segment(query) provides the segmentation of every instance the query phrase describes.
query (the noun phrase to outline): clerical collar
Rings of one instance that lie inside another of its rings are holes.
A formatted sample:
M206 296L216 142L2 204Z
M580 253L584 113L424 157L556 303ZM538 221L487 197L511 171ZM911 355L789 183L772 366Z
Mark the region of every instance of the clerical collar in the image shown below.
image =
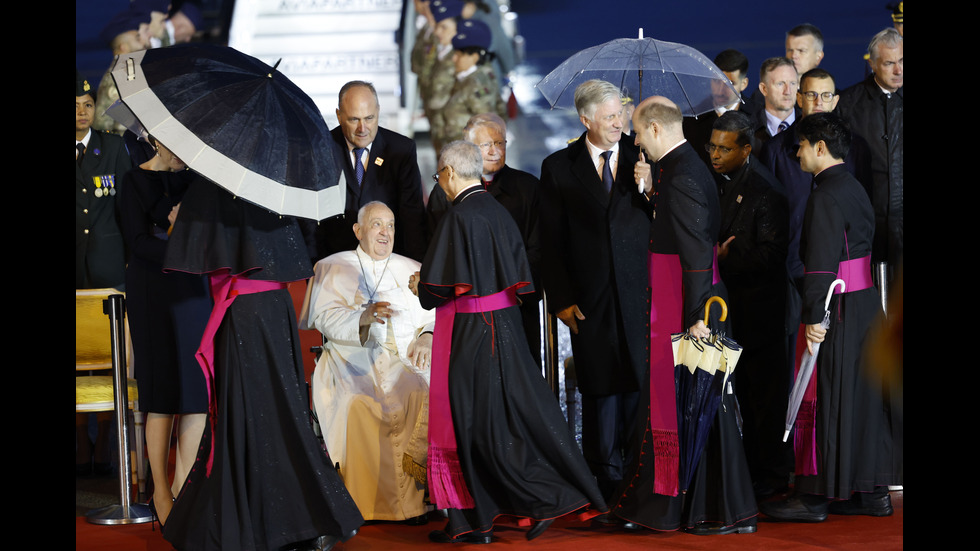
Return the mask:
M453 201L453 206L458 204L471 195L482 192L486 192L482 185L482 182L476 182L468 187L464 189L455 197Z
M671 147L658 159L655 161L659 162L674 150L681 146L683 144L687 142L687 140L686 139L682 139Z
M747 172L750 160L750 156L742 165L731 172L726 174L720 174L723 178L732 183L736 183L740 181Z
M85 147L87 150L89 142L92 135L92 131L90 127L86 134L83 138L82 140L76 140L76 146L78 143L82 143Z
M469 68L463 71L456 74L456 80L461 81L467 77L472 74L478 69L478 65L474 65Z

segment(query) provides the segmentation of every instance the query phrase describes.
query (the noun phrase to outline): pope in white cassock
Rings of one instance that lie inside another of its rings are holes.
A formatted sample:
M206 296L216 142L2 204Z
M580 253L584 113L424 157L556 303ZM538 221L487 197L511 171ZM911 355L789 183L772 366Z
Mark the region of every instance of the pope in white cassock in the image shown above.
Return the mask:
M409 278L421 267L417 261L392 253L395 224L393 212L381 202L371 202L360 209L354 231L360 245L353 251L339 252L317 262L301 317L306 328L317 328L327 340L312 377L314 405L331 460L339 465L346 487L366 520L413 520L425 514L424 485L405 472L404 466L425 465L429 372L434 310L424 310L408 287Z

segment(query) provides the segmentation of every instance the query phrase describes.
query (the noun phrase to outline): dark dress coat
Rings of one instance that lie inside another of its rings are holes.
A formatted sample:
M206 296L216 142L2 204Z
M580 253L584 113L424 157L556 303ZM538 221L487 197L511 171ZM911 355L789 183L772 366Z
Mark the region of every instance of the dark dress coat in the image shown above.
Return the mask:
M541 242L538 222L540 209L539 190L540 184L538 179L530 174L505 165L495 176L487 190L510 214L517 225L524 244L536 291L522 296L521 310L525 331L532 354L540 362L540 317L539 313L540 287ZM437 185L431 191L426 209L426 217L430 235L434 235L436 226L450 206L448 198L443 190Z
M815 378L817 385L816 446L817 475L796 476L796 491L840 499L850 498L853 492L872 492L879 486L901 484L901 450L893 441L889 421L901 408L901 394L887 388L879 370L869 369L862 357L866 338L872 325L881 312L877 291L873 287L834 295L830 303L831 323L818 353ZM875 219L871 204L861 186L841 164L826 169L815 177L816 188L811 195L804 222L801 251L806 267L804 294L803 323L818 324L824 319L826 295L841 262L871 255Z
M778 190L779 184L771 173L751 154L743 167L729 174L731 181L717 174L721 213L721 224L717 242L721 243L734 236L727 257L718 261L722 278L729 292L729 310L733 318L733 334L743 347L751 348L765 345L783 337L786 275L785 261L788 241L788 210L786 197Z
M903 159L904 131L904 88L900 88L888 98L871 75L863 81L848 88L842 92L835 112L849 125L852 132L864 138L871 150L872 190L872 203L875 213L875 231L873 254L875 262L888 262L896 267L903 250Z
M380 128L371 146L362 184L358 186L346 140L339 125L330 132L340 149L346 181L346 204L344 214L321 221L316 227L316 261L337 252L352 250L358 245L352 228L357 219L357 211L364 205L372 201L383 201L394 213L396 222L394 252L420 261L425 253L427 244L424 219L421 178L417 160L416 146L413 140L384 128Z
M781 441L791 375L786 362L786 332L784 323L788 280L785 260L788 240L788 200L779 192L776 178L751 154L745 165L728 175L731 179L715 174L719 185L721 216L720 243L734 236L725 257L719 259L720 272L729 293L729 314L732 318L732 335L743 348L736 376L738 397L742 408L744 445L753 480L758 484L785 485L786 475L791 469L791 448Z
M606 395L637 391L646 369L645 328L648 314L649 278L647 270L647 238L650 225L648 202L637 190L632 169L638 159L638 149L624 138L620 141L617 176L611 193L607 193L590 157L584 132L581 138L543 160L541 175L542 278L552 313L577 304L586 319L578 321L578 334L571 337L579 385L583 394Z
M124 280L125 260L124 243L117 219L115 194L104 194L100 197L96 196L97 187L93 179L99 178L102 191L109 189L106 185L109 181L113 187L119 185L123 176L132 166L122 139L118 136L93 130L80 168L76 162L76 289L111 287L122 287Z
M753 132L752 145L753 151L757 152L761 151L763 147L770 139L774 137L770 132L768 128L766 112L764 105L761 109L752 113L753 123ZM794 106L794 110L795 114L794 123L802 118L802 113L799 107Z

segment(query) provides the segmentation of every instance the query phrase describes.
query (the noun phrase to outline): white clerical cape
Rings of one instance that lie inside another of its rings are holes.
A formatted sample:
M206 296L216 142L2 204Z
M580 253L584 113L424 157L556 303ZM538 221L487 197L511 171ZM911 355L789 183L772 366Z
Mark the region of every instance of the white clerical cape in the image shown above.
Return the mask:
M434 311L424 310L408 287L409 277L419 269L420 263L393 253L387 260L375 261L358 247L355 251L340 252L319 261L315 267L315 275L308 289L301 319L305 327L319 330L327 341L312 378L314 404L331 461L339 464L346 485L366 520L401 520L424 514L423 488L402 470L403 456L420 415L427 415L429 371L416 369L406 357L410 344L424 331L433 331ZM372 323L365 342L360 342L359 319L369 302L389 302L392 315L386 324Z

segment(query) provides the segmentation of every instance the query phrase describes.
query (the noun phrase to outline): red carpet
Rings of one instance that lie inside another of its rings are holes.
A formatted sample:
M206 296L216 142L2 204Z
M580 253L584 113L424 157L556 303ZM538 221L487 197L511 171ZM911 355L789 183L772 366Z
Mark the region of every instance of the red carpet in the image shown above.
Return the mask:
M826 522L818 524L760 522L757 534L702 537L681 533L631 532L609 529L593 529L570 518L557 520L549 530L531 543L524 539L524 528L516 528L516 523L502 523L496 530L494 544L479 549L523 549L539 551L598 550L604 551L647 550L653 547L698 550L835 549L867 551L903 549L903 492L892 492L895 515L885 518L831 516ZM129 526L106 526L89 524L83 517L76 517L76 551L168 551L172 549L157 530L153 532L148 524ZM376 524L363 527L358 535L349 541L336 547L337 551L380 551L476 548L476 546L438 545L427 541L427 532L443 526L437 522L430 522L428 526L412 527L394 524Z

